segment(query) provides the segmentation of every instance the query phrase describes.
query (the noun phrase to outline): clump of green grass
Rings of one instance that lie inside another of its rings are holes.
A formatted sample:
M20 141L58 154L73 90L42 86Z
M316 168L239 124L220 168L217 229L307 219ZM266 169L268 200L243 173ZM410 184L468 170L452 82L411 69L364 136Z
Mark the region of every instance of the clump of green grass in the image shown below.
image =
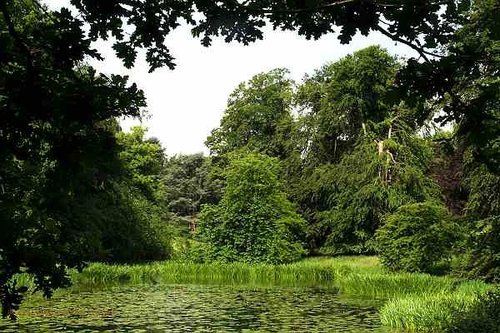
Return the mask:
M148 283L186 283L209 284L223 284L238 285L242 284L257 285L327 285L333 281L333 272L330 266L307 263L308 262L284 265L253 264L239 263L216 263L198 264L182 262L162 262L138 265L110 265L98 263L92 264L80 273L73 275L73 281L78 285L94 286L127 283L135 284Z
M477 296L473 294L455 293L432 293L415 296L394 299L390 301L381 309L380 316L383 324L394 329L403 330L407 332L443 332L452 326L457 314L467 312L475 303Z
M391 299L383 306L380 312L381 321L384 325L401 331L410 332L448 332L460 318L473 310L481 296L492 287L482 282L474 281L470 281L457 285L455 289L450 291L430 292Z
M342 275L337 274L336 284L342 293L375 298L385 298L400 297L413 294L417 294L443 292L451 291L457 283L455 279L444 277L436 277L425 274L397 273L387 274L389 273L374 273L370 274L356 273L350 273Z
M436 277L426 274L400 273L388 273L383 270L376 257L339 257L337 258L311 258L297 263L280 265L237 263L195 263L171 261L136 265L113 265L97 263L92 264L81 273L73 274L72 280L76 285L85 286L101 286L121 284L166 283L225 284L232 285L255 285L320 286L333 287L339 289L343 294L382 299L386 299L416 294L450 292L459 285L459 281L449 277Z

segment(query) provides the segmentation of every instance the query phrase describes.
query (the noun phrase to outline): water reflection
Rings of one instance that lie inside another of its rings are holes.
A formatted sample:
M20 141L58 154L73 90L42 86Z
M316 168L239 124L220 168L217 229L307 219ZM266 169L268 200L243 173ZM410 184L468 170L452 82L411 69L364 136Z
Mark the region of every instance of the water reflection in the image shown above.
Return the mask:
M304 288L251 288L219 286L200 286L188 285L162 286L119 287L111 290L60 294L50 301L39 302L33 301L20 313L22 317L18 324L4 323L0 324L0 331L5 332L21 331L26 332L60 331L67 332L372 332L380 326L375 305L358 300L342 299L333 290Z

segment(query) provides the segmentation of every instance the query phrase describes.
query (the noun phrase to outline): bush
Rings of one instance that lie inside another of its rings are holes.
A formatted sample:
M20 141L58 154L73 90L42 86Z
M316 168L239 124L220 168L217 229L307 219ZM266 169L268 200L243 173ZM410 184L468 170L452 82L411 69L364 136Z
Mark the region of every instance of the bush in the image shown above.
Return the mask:
M467 278L480 279L489 282L500 282L500 215L488 218L475 222L469 233L468 243L466 247L468 250L462 257L455 269L458 274Z
M301 240L304 233L305 221L296 213L292 204L288 201L279 181L279 166L277 160L261 154L249 154L241 158L233 159L226 173L227 185L223 197L218 205L206 205L202 210L199 221L198 238L207 245L207 251L204 255L207 259L230 262L238 261L251 262L282 263L294 261L300 259L305 253Z
M391 270L396 271L421 272L435 272L436 267L450 259L452 246L454 241L454 234L452 228L451 218L446 208L441 205L431 202L403 205L394 213L390 214L385 217L383 226L376 232L376 242L382 264Z
M458 316L455 323L449 332L454 333L481 333L485 332L492 333L500 333L500 287L495 288L497 289L491 290L480 296L474 306L466 313Z

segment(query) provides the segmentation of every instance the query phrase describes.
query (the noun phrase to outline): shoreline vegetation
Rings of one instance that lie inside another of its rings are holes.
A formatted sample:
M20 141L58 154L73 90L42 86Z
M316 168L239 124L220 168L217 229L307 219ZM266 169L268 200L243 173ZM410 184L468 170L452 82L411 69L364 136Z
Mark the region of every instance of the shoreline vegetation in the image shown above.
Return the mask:
M383 304L379 309L381 322L385 327L396 331L415 332L447 332L452 330L458 320L469 315L477 306L481 296L493 289L493 285L477 281L469 281L447 276L436 276L418 273L392 273L384 270L376 256L346 256L330 258L310 258L296 263L279 265L236 263L214 263L202 264L178 261L155 262L135 265L116 265L97 263L92 263L81 272L72 271L73 290L113 287L121 285L162 284L214 284L263 287L275 286L331 288L337 290L340 295L382 300Z

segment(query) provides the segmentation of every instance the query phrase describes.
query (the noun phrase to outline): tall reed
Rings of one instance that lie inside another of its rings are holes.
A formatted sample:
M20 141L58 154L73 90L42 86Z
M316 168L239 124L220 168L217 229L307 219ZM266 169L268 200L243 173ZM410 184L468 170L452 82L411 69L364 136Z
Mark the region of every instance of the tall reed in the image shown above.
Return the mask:
M477 303L481 295L492 288L490 285L475 281L470 281L459 285L452 291L445 291L419 294L391 299L384 305L380 311L380 316L381 320L384 325L400 331L411 332L446 332L452 329L454 325L460 318L469 314Z
M124 283L138 284L143 283L179 283L222 284L291 285L329 285L333 279L333 270L327 266L303 263L284 265L251 264L239 263L219 263L199 264L180 262L161 262L139 265L110 265L98 263L92 264L82 272L73 275L73 281L79 285L108 285Z

